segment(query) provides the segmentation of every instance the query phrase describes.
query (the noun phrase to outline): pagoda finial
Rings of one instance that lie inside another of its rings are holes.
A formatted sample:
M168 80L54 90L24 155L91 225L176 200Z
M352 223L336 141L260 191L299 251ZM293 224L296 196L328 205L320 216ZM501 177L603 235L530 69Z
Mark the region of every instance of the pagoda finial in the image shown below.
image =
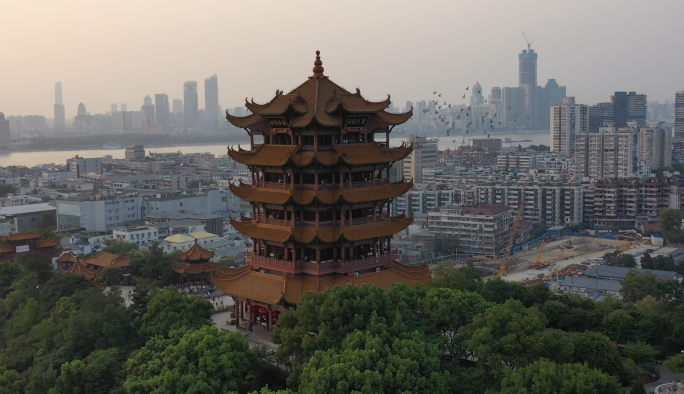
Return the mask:
M313 77L317 77L320 78L324 77L323 72L324 72L324 68L322 66L322 62L320 59L320 51L316 51L316 59L314 63L313 71L314 73Z

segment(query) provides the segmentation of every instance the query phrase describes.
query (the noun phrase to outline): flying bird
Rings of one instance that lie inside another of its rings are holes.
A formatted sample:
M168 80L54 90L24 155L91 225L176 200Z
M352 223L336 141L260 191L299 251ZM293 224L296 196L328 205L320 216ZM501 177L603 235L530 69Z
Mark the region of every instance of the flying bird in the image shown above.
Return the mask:
M433 94L437 94L437 91L434 91Z
M477 91L479 92L477 93L481 93L481 89Z
M486 103L487 103L487 100L483 101Z
M443 94L439 94L438 97L441 97L442 95Z
M467 86L465 90L469 90L469 86Z

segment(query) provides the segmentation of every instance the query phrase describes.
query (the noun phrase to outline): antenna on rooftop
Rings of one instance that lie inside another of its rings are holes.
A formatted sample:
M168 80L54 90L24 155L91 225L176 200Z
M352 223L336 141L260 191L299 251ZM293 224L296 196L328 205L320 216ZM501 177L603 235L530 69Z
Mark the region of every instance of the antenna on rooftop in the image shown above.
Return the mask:
M534 44L534 41L535 43L537 38L536 38L531 42L527 39L525 34L524 31L522 33L524 37L528 47L528 53L531 49L531 45Z

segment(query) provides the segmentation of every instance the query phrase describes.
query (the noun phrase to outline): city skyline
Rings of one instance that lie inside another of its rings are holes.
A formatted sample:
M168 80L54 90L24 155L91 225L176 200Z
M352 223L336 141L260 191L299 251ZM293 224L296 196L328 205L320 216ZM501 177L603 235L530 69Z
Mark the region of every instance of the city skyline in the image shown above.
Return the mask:
M274 4L265 9L257 4L242 4L238 10L227 4L208 2L193 7L194 12L207 16L193 29L168 29L168 34L156 37L145 34L165 27L185 25L186 10L181 4L170 5L162 22L127 13L125 0L121 9L107 10L112 16L103 21L87 16L97 14L99 7L85 2L68 7L45 2L40 16L21 3L10 4L4 12L13 17L1 25L0 32L23 30L27 23L41 27L24 39L6 43L3 50L21 58L22 62L9 62L0 78L0 89L9 93L0 98L0 109L7 114L52 114L55 81L63 81L66 118L73 117L81 101L94 113L104 113L112 102L127 103L138 109L146 95L167 94L172 99L183 97L182 82L202 79L215 74L222 76L218 94L223 109L243 105L246 94L263 103L277 88L289 92L306 73L312 52L320 49L327 75L348 90L364 85L364 96L378 100L392 90L394 104L427 99L432 91L438 88L455 101L461 89L479 80L486 92L494 86L517 86L518 63L516 57L527 45L521 33L524 29L529 39L538 38L532 47L538 55L538 84L554 77L579 103L594 105L614 91L641 91L653 101L674 100L675 93L684 87L684 79L678 71L684 64L684 55L672 50L669 42L684 31L675 19L684 9L682 2L662 2L660 8L633 1L580 2L550 5L536 0L520 4L454 4L438 1L418 8L414 2L398 2L391 4L364 4L368 12L357 13L353 3L343 9L327 4L296 8L307 24L291 26L289 34L302 37L295 49L279 46L255 52L246 41L237 39L246 33L263 40L279 36L281 21L294 13L292 5ZM326 35L325 41L304 31L329 31L329 20L311 17L332 6L340 20L354 20L359 27L354 34ZM260 13L263 22L257 32L243 17L226 24L224 15ZM604 15L620 21L621 35L606 35ZM183 58L177 59L175 45L181 37L191 43ZM132 36L148 36L151 45L133 49L130 44ZM152 14L158 3L152 2L141 5L140 15ZM657 54L659 62L631 61L638 52L646 58ZM48 57L50 66L38 72L25 64L44 64ZM204 91L199 87L200 108L204 108ZM278 59L278 74L266 72L273 69L274 59ZM523 14L531 16L525 25L518 22ZM583 5L591 5L592 13L586 13ZM150 55L146 47L158 48ZM88 48L89 56L83 57L83 49ZM453 44L453 49L445 50L445 44ZM217 39L204 39L210 33ZM381 11L385 18L374 18ZM116 29L125 24L131 29ZM36 52L27 48L44 48ZM107 55L107 62L98 61Z

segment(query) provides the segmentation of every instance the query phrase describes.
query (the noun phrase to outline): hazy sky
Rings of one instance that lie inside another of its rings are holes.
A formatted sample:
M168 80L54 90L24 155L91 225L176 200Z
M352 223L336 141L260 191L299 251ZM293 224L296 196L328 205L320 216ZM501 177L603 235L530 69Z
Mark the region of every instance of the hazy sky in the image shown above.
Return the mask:
M394 104L403 107L406 100L431 100L433 90L440 90L451 102L460 103L464 87L479 80L487 94L492 86L518 86L518 53L526 47L521 30L531 39L538 38L533 47L539 54L538 81L541 86L552 77L581 103L590 104L608 100L611 92L627 90L648 94L649 100L672 99L675 91L684 89L684 22L684 0L498 1L353 0L337 1L260 0L234 1L180 1L4 0L0 14L0 110L8 114L40 114L53 117L54 83L62 80L67 117L74 117L79 101L93 114L107 112L111 103L126 103L129 110L139 110L145 94L166 93L171 99L182 98L183 81L198 80L201 109L204 105L204 78L218 73L220 104L225 108L243 105L246 95L261 103L271 98L276 89L289 90L311 76L315 50L321 50L326 75L349 91L359 87L367 99L378 100L391 93Z

